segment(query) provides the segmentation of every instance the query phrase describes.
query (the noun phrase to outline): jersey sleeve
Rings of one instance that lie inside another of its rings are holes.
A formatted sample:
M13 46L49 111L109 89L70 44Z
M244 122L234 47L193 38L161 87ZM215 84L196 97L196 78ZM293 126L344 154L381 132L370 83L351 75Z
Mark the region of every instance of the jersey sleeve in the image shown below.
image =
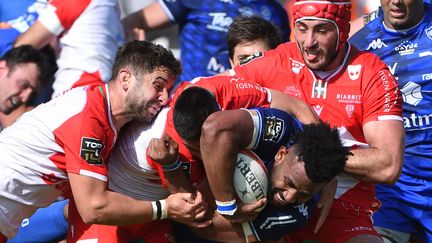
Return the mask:
M364 124L370 121L387 120L398 120L402 121L402 99L398 85L398 84L394 76L389 71L387 66L374 55L372 53L365 61L372 64L371 66L376 68L364 73L366 75L370 75L371 79L363 79L365 83L362 84L363 88L362 93L364 107L363 124Z
M66 162L66 171L69 173L74 173L92 177L100 180L107 181L107 168L108 156L110 152L112 144L107 136L108 132L101 125L98 119L90 113L82 112L71 118L55 131L54 133L58 143L63 146Z
M271 240L276 240L288 233L292 232L299 229L306 224L312 215L312 210L316 203L313 199L305 203L299 204L294 204L282 207L277 207L271 204L269 204L260 212L255 220L248 222L242 224L244 232L246 237L253 234L258 241Z
M254 128L253 137L251 143L246 149L252 149L261 159L267 163L273 161L276 153L280 146L290 146L291 139L295 133L302 130L302 124L295 118L291 115L283 111L277 109L271 108L266 109L262 108L254 108L249 111L254 124Z
M271 99L271 95L268 89L265 88L254 82L247 79L233 76L216 76L214 77L203 80L195 84L212 92L222 110L227 110L244 108L263 107L270 107Z
M273 83L277 81L276 77L278 72L283 69L279 68L281 62L277 51L279 48L275 50L271 50L264 52L260 52L248 57L248 58L240 63L230 70L230 74L249 80L253 81L264 87L274 87Z
M188 1L184 1L178 0L179 1L165 0L159 0L158 2L164 11L171 21L178 23L183 22L185 22L189 10L188 9L185 5L184 3Z
M41 12L38 19L50 32L58 36L64 31L70 29L73 24L87 7L88 7L92 0L76 0L72 1L56 0L51 0L46 9Z

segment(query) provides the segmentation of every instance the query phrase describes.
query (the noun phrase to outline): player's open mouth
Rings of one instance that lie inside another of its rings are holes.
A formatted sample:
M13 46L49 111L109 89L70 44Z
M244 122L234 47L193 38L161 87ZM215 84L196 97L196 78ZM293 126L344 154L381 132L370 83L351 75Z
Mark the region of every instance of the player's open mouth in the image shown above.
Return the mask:
M315 50L304 50L304 55L306 60L310 62L312 62L318 58L318 56L319 52Z
M405 15L406 14L404 10L398 9L393 9L389 12L391 12L391 16L395 18L403 18Z
M284 199L283 194L283 192L278 190L279 191L274 192L273 199L275 205L280 206L284 206L288 204L290 204Z

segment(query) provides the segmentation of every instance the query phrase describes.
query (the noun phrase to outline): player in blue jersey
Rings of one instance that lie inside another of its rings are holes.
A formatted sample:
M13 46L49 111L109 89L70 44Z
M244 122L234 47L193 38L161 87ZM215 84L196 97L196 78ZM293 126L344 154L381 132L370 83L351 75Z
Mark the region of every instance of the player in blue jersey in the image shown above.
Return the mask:
M123 22L126 31L137 27L146 31L159 27L163 25L179 23L179 38L181 54L181 59L183 66L183 72L180 77L181 81L190 80L199 76L211 76L229 69L230 65L228 58L228 50L226 40L228 28L236 16L247 16L258 15L270 21L278 27L281 33L283 41L288 41L290 36L288 17L286 12L282 6L275 0L204 0L200 1L192 0L179 0L175 1L165 0L160 0L145 8L126 17Z
M287 233L303 226L310 217L310 212L313 202L309 200L330 181L336 175L342 171L349 153L347 148L343 147L336 129L332 129L326 124L313 124L303 125L291 115L276 109L269 109L259 108L247 110L232 110L220 111L215 99L211 93L199 87L186 88L175 103L173 117L175 127L186 146L196 158L203 158L207 176L216 200L224 202L231 201L232 210L227 211L216 202L216 207L218 214L214 214L213 225L205 229L195 230L199 235L211 239L220 239L221 235L225 237L222 241L227 241L244 237L250 240L262 240L277 239ZM233 182L232 173L238 152L244 149L251 149L264 161L270 172L270 190L267 207L253 220L257 213L253 210L263 206L264 200L251 205L243 205L235 200L231 186ZM166 156L161 156L156 160L162 163L169 163L176 159L175 146L169 138L152 140L159 144L158 151L162 151L166 147ZM231 224L220 215L229 216L235 215L245 219L251 219L250 223L243 223L243 230L239 225ZM267 227L262 227L270 221L273 222ZM204 194L209 195L204 189ZM207 200L212 197L208 195Z
M398 80L400 90L403 96L403 113L404 125L406 133L405 160L400 178L395 185L376 185L377 197L382 201L382 207L374 216L374 223L380 233L390 242L407 242L412 233L417 233L425 242L432 242L432 124L432 6L419 0L406 0L402 1L388 0L381 0L383 14L358 31L349 41L360 49L368 50L376 54L387 64L394 75Z

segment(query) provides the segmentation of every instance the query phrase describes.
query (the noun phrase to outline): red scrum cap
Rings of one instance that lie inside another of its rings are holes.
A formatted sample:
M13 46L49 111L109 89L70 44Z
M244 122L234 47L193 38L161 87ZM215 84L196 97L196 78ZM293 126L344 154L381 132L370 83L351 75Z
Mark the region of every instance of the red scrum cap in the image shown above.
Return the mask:
M350 0L296 0L293 6L293 10L294 18L295 22L305 19L318 19L328 21L334 24L337 28L339 35L337 46L337 50L340 50L347 41L350 29L351 11L351 5Z

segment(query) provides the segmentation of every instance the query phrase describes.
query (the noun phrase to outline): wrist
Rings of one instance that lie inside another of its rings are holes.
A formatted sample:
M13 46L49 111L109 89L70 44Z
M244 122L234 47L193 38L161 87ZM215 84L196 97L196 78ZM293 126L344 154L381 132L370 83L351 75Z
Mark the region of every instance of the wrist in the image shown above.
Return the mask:
M167 209L166 200L159 200L157 201L152 201L151 203L153 211L153 213L152 220L159 220L166 219L168 215Z
M181 163L179 156L176 161L172 163L168 164L161 164L162 170L165 171L170 171L177 170L179 167L180 169Z
M226 201L221 201L215 200L216 205L217 209L216 210L219 214L223 215L227 215L230 216L234 215L237 209L236 199L232 199L234 200Z

